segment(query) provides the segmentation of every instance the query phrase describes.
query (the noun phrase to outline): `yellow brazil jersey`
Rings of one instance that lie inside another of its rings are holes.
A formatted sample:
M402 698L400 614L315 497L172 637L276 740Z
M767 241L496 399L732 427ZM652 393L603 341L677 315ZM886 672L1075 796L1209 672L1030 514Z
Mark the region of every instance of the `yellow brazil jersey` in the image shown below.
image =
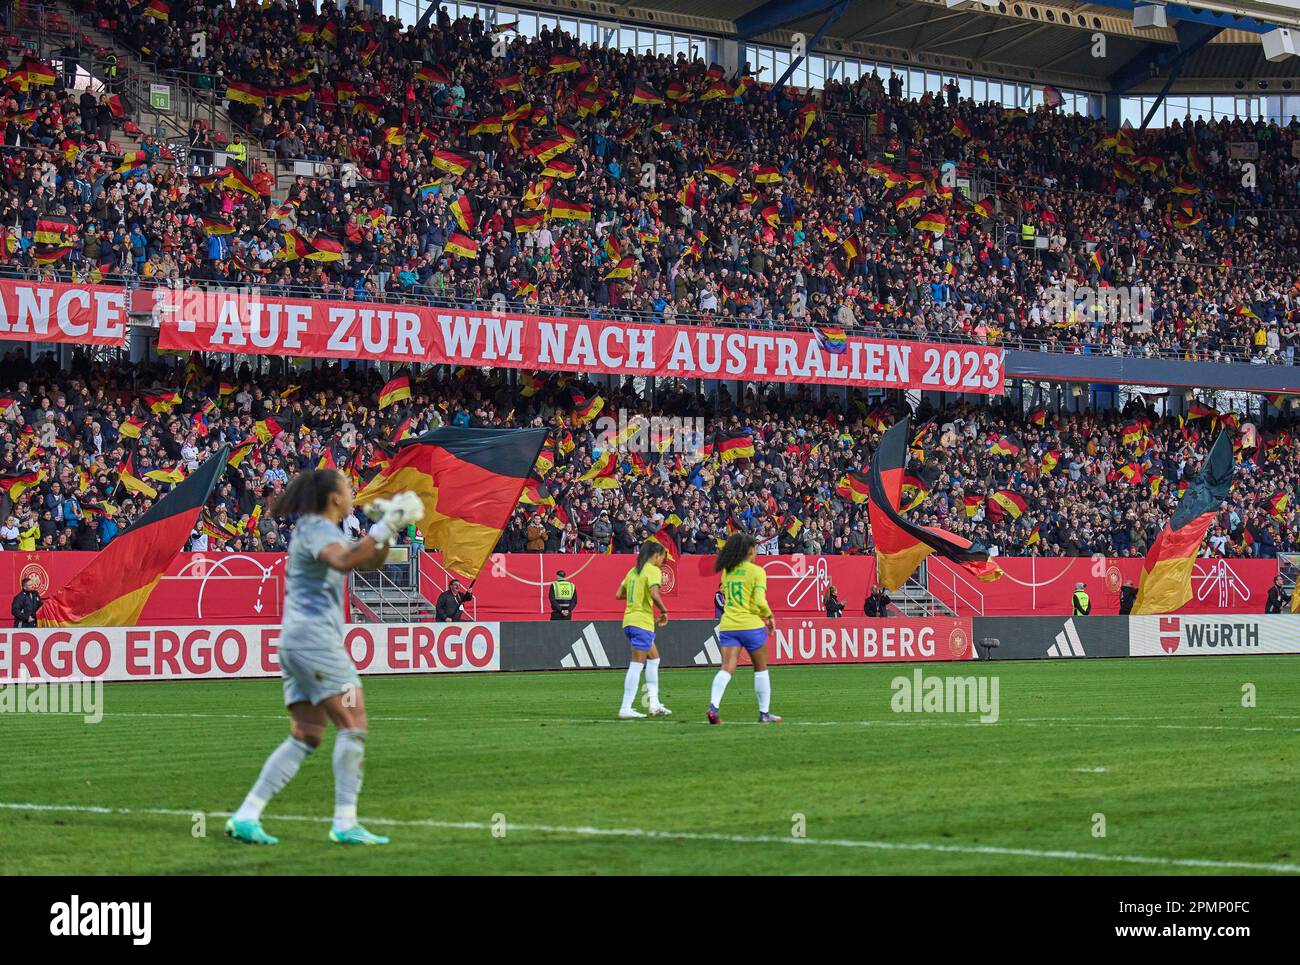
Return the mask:
M660 568L654 564L646 563L639 573L634 569L630 570L623 581L626 604L623 622L624 627L636 627L653 632L655 628L654 615L654 606L651 594L651 587L662 585L662 574Z
M766 599L766 575L764 570L755 564L746 562L723 574L721 586L725 601L723 616L718 626L720 630L740 630L755 629L763 626L763 620L772 613Z

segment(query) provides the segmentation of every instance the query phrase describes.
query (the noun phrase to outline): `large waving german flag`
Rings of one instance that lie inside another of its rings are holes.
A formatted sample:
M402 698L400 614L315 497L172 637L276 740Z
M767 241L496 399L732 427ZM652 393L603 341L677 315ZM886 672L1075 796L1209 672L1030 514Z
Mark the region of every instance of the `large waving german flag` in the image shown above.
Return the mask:
M136 623L154 587L187 541L214 486L226 468L228 447L223 447L115 539L39 609L38 624L43 627L74 626L124 626Z
M1192 598L1191 574L1198 551L1218 508L1228 498L1235 465L1230 431L1221 431L1212 446L1202 471L1181 498L1168 524L1155 540L1145 560L1137 597L1132 610L1133 615L1173 613Z
M909 436L909 419L905 418L895 423L884 435L872 460L868 477L870 501L869 516L875 543L879 581L892 591L899 589L915 571L925 557L935 552L960 565L981 581L990 581L1000 577L1002 572L990 558L984 547L942 529L921 526L906 519L899 510Z
M356 497L359 505L408 490L421 496L426 513L419 526L428 546L442 552L444 566L455 575L472 582L500 539L501 533L525 486L548 432L544 429L505 430L476 428L443 427L402 442L387 467Z

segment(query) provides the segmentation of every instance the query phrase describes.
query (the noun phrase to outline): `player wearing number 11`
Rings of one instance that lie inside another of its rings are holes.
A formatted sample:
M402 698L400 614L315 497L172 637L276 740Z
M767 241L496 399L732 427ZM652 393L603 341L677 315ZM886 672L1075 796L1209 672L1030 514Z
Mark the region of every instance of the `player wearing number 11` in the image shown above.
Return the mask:
M722 574L721 589L725 599L724 612L718 627L723 666L713 680L707 717L711 724L720 724L719 708L722 698L738 664L741 647L749 652L754 671L754 683L759 709L759 723L780 723L782 718L770 713L771 689L766 650L768 632L774 628L772 611L766 600L766 573L753 562L756 552L756 541L751 535L734 533L729 536L715 560L715 571Z

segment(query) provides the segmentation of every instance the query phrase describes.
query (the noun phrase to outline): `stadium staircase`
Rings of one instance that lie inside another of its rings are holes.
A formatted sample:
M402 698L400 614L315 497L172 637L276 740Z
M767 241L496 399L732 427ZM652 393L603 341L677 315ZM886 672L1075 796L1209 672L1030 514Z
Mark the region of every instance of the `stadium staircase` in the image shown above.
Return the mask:
M954 611L931 594L927 586L927 568L924 561L921 566L898 591L891 595L891 612L899 616L908 617L957 616Z
M374 571L351 571L349 575L349 605L352 611L348 618L353 622L378 623L412 623L433 621L435 615L433 606L420 590L419 553L403 553L402 558Z
M186 151L190 126L197 119L212 132L218 151L237 131L220 91L198 87L195 75L164 75L135 53L119 45L114 37L96 26L93 18L60 1L39 5L22 5L15 14L13 32L38 55L60 69L59 51L75 39L81 48L79 66L93 78L96 92L106 86L109 53L116 55L120 89L126 109L126 121L139 128L138 134L126 127L123 139L149 134L169 143L180 157ZM250 140L248 146L249 170L254 172L259 161L280 179L274 156ZM170 90L169 108L165 110L153 106L150 95L151 85L164 85Z

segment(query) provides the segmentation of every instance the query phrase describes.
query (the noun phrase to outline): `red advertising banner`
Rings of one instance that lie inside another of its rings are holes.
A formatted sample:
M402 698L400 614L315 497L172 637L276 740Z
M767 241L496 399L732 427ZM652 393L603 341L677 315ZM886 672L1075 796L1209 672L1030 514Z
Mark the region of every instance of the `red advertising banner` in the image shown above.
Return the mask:
M1000 558L1005 577L991 583L980 583L938 558L927 560L927 583L933 596L961 616L1070 615L1075 582L1086 584L1094 615L1116 615L1123 581L1140 579L1141 559L1037 558ZM138 623L143 626L278 624L283 609L283 554L180 554L149 599ZM466 607L470 619L499 621L543 620L549 617L547 589L561 569L579 590L575 620L622 620L623 605L614 594L635 559L629 555L497 554L480 574ZM860 617L877 572L873 556L758 556L768 576L768 598L778 618L822 616L825 592L834 584L845 607L845 619ZM1195 563L1192 598L1181 614L1261 614L1279 565L1275 559L1201 559ZM665 564L663 594L673 619L713 619L717 581L712 556L684 556ZM35 573L42 597L58 590L88 562L91 554L72 552L0 552L0 592L17 593L24 575ZM436 554L425 554L420 565L420 592L429 602L429 612L450 578ZM0 627L13 624L7 607L0 607Z
M805 664L972 660L972 627L970 618L890 619L868 619L864 617L833 619L823 617L807 619L777 619L775 639L769 642L769 657L772 664Z
M275 676L280 673L277 652L278 626L255 627L214 624L209 626L40 629L0 629L0 681L27 680L75 680L124 681L201 679ZM344 643L361 674L390 674L491 671L500 670L500 627L498 623L458 624L393 624L348 626Z
M1142 566L1141 558L999 558L997 562L1006 575L991 583L981 583L942 559L932 556L927 561L927 585L932 595L959 614L993 616L1038 615L1071 615L1075 585L1082 581L1090 598L1092 615L1118 615L1121 589L1125 581L1139 585ZM1233 558L1202 558L1195 561L1192 578L1192 599L1178 612L1184 614L1263 613L1267 595L1280 568L1276 559Z
M963 393L1002 394L1005 374L1004 357L1000 348L850 337L843 351L829 352L813 333L629 323L576 318L303 299L260 298L254 293L157 290L155 313L160 325L159 346L164 349L354 359L637 375L938 390Z
M18 341L87 344L120 347L125 343L130 306L127 290L117 287L6 280L0 280L0 339Z

